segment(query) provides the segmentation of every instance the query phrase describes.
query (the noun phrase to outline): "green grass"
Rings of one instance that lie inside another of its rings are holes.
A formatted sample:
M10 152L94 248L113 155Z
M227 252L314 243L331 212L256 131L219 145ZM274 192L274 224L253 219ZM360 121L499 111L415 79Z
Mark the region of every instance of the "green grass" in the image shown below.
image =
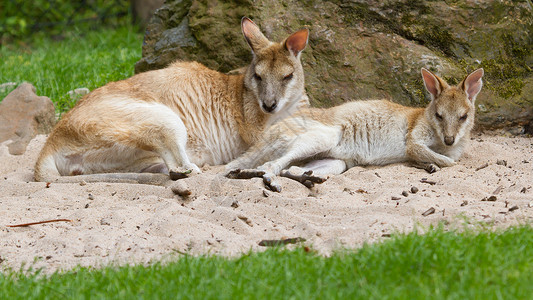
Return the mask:
M67 92L76 88L85 87L91 90L104 85L108 82L123 79L133 75L135 62L141 58L142 35L133 27L128 25L112 29L102 29L95 31L83 31L75 30L65 33L63 40L57 41L44 37L36 37L29 46L17 45L0 46L0 84L7 82L15 82L20 83L24 81L32 83L36 88L38 95L48 96L55 103L57 111L61 113L71 108L78 99L70 99ZM4 98L12 89L0 93L0 99Z
M294 251L275 249L260 253L250 253L234 259L218 257L182 257L169 264L156 263L149 266L110 267L99 270L80 268L66 273L47 276L37 274L25 275L19 271L0 275L0 299L60 298L115 298L128 299L135 298L242 299L289 299L355 299L529 299L533 298L533 229L529 227L518 227L501 232L451 233L438 228L420 236L414 233L398 236L384 242L365 246L356 251L339 252L330 257L318 256L302 247Z

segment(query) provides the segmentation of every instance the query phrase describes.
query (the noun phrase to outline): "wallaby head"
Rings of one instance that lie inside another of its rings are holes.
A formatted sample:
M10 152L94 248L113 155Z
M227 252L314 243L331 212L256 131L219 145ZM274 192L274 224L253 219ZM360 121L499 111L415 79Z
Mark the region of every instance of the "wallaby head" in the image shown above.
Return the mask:
M425 87L431 96L432 100L426 109L426 118L444 145L451 146L455 144L467 133L471 130L474 124L475 110L475 100L482 87L482 77L484 73L483 69L481 68L473 72L464 79L461 83L456 86L450 86L441 78L422 67L421 72Z
M264 113L275 113L283 109L283 107L297 102L301 100L305 93L304 86L304 75L302 66L300 60L301 51L306 47L308 39L308 29L304 29L300 30L286 38L283 42L279 43L272 42L267 39L256 25L248 18L244 17L241 22L242 31L245 38L252 50L253 54L253 59L245 74L244 83L246 88L253 93Z

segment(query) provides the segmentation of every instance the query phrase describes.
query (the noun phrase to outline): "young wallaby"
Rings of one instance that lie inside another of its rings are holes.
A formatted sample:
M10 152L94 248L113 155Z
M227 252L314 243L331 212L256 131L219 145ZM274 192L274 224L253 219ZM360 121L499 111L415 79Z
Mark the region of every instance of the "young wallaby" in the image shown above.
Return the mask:
M253 53L253 58L245 73L240 75L227 75L210 69L196 62L176 62L164 69L141 73L125 80L110 83L93 91L84 98L60 120L50 135L40 154L35 167L35 180L41 181L78 182L82 181L133 182L161 184L167 181L170 173L171 179L177 179L191 172L199 172L198 164L224 164L234 159L256 141L266 126L291 113L302 103L308 103L304 88L304 74L300 59L301 51L306 47L308 39L308 29L299 30L280 43L270 42L250 19L244 17L241 22L242 32Z
M279 185L273 183L271 177L278 174L292 163L312 158L326 158L323 160L313 161L302 168L307 172L300 176L288 173L281 174L309 184L325 180L312 175L338 174L355 165L381 165L400 162L411 161L418 167L424 168L429 172L435 172L441 167L451 166L459 159L469 139L469 134L474 124L475 100L482 87L483 69L479 69L470 74L458 86L449 86L444 80L422 67L421 72L424 83L432 99L427 108L415 108L407 107L384 100L355 101L327 109L309 108L302 108L297 113L267 129L262 140L253 146L240 157L227 165L228 177L239 178L262 176L267 184L276 190L280 189ZM257 170L242 170L257 167Z

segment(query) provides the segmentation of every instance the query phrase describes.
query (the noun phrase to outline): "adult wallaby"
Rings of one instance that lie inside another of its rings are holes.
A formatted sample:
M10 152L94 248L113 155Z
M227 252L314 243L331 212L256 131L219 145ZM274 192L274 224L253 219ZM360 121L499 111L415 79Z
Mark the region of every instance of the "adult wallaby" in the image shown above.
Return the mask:
M78 182L82 181L131 182L162 184L170 178L176 180L191 172L199 172L198 164L224 164L234 159L256 141L266 126L291 113L301 104L308 102L304 87L304 74L300 59L301 51L307 46L308 30L303 28L279 43L269 41L249 18L243 18L241 22L242 32L253 53L253 59L243 75L227 75L210 69L196 62L177 62L164 69L141 73L125 80L110 83L93 91L84 98L60 120L50 135L40 154L35 167L35 180L41 181Z
M271 180L273 175L279 175L281 171L292 163L312 158L326 158L323 160L313 161L302 168L306 171L312 170L315 175L338 174L355 165L381 165L409 161L430 172L437 171L441 167L451 166L461 156L474 124L475 100L482 87L483 69L479 69L470 74L458 86L449 86L444 80L422 67L421 72L424 83L431 96L432 100L426 108L417 108L407 107L385 100L355 101L327 109L309 108L301 108L299 112L267 129L262 140L250 148L246 153L227 165L228 177L241 178L263 176L267 184L277 191L281 188ZM323 178L312 176L312 171L299 176L285 172L283 175L311 185L315 182L323 182ZM257 167L257 170L238 170Z

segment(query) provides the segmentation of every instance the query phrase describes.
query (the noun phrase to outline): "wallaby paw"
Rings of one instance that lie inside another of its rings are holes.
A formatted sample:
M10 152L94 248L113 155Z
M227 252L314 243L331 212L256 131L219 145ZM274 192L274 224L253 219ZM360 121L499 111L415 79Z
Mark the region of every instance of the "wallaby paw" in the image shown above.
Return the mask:
M424 169L429 173L431 174L436 172L440 170L440 167L436 166L438 165L432 164L428 164Z
M249 179L258 177L261 178L265 173L266 172L260 170L254 169L234 169L226 173L226 177L232 179Z
M263 180L263 182L268 189L275 192L281 192L282 188L280 184L275 181L274 178L275 175L271 173L267 173L262 176Z
M189 170L193 171L192 172L192 174L198 174L202 173L201 169L195 164L193 163L191 163L186 165L185 164L184 169Z
M320 184L326 181L328 179L325 177L312 175L314 171L310 170L306 171L299 175L291 173L289 170L283 170L280 174L280 176L295 180L301 183L305 186L309 188L311 188L316 184Z
M446 167L450 167L456 165L456 163L453 159L446 157L443 159L438 160L434 163L437 165L441 168Z
M192 175L193 171L194 170L183 167L179 167L181 168L174 168L170 170L169 171L169 175L170 179L174 181L177 180L187 178L191 173Z

